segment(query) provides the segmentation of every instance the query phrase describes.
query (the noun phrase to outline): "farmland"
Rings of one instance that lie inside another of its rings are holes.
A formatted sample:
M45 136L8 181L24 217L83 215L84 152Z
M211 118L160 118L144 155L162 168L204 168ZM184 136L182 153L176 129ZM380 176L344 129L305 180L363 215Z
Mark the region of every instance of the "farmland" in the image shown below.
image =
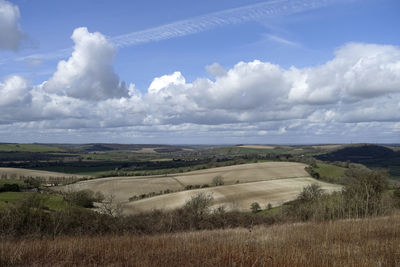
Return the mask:
M230 209L236 209L244 211L249 210L250 204L256 201L265 205L269 204L276 206L295 198L303 187L319 181L312 179L304 169L307 165L291 162L264 162L215 168L165 176L135 177L113 177L83 181L61 188L65 190L77 190L88 189L101 192L106 195L114 195L117 200L123 203L125 214L148 211L155 209L173 209L183 205L191 197L202 192L212 194L215 200L215 207L223 205ZM145 194L163 192L169 193L137 201L129 202L129 198ZM324 183L319 183L330 192L341 187ZM223 185L213 186L213 180L216 176L223 180ZM185 190L189 186L196 188L207 184L207 188L192 190Z
M28 169L7 167L0 168L0 186L7 191L0 193L0 265L33 265L107 265L112 264L168 266L189 264L195 266L205 265L271 265L303 265L314 266L342 264L362 265L369 264L397 265L398 261L395 251L399 244L393 242L392 235L398 235L400 192L395 183L387 187L385 174L350 162L315 160L324 153L342 153L339 147L329 148L306 146L277 146L269 148L262 146L195 146L190 148L161 146L125 146L96 144L59 147L65 152L14 152L40 155L69 155L62 162L53 160L16 162L10 163L37 165L36 169ZM92 171L102 167L107 173L97 177L81 174ZM48 181L62 181L63 185L46 188L44 184ZM48 168L56 170L69 170L80 174L49 172ZM386 248L377 245L387 241ZM52 258L46 262L42 254ZM374 219L369 216L387 216ZM30 181L27 177L39 178ZM367 192L368 204L364 201ZM68 182L64 177L72 177ZM359 218L349 220L343 218Z
M340 190L340 186L320 182L311 178L281 178L266 181L245 183L225 186L221 186L204 189L191 190L163 195L136 201L129 203L124 206L126 214L132 214L140 212L147 212L156 209L172 210L184 205L186 201L200 193L212 194L214 200L212 208L216 208L223 205L227 210L249 211L251 203L256 202L265 207L270 204L274 207L295 199L304 187L313 183L318 183L327 192L331 192L336 190Z

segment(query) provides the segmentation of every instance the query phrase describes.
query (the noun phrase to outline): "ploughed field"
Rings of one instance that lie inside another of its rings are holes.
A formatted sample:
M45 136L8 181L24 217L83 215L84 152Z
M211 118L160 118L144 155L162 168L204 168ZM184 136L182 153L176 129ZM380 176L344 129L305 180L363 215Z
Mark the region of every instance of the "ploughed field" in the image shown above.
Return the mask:
M159 209L173 209L181 206L193 196L199 193L210 193L214 198L215 207L223 205L228 209L249 210L250 204L257 201L263 208L269 203L273 206L277 206L287 201L294 199L304 187L312 183L319 183L325 189L329 191L339 190L340 186L320 182L310 177L304 169L306 165L301 163L289 162L265 162L221 167L171 175L136 177L114 177L95 179L80 182L59 188L63 190L79 190L88 189L101 192L106 195L113 195L117 201L122 202L124 214L131 214ZM129 202L129 198L153 192L157 194L163 191L163 194ZM219 186L213 186L213 179L218 176L222 177L224 184ZM206 188L188 190L184 189L190 186L210 186ZM165 194L166 189L172 192Z

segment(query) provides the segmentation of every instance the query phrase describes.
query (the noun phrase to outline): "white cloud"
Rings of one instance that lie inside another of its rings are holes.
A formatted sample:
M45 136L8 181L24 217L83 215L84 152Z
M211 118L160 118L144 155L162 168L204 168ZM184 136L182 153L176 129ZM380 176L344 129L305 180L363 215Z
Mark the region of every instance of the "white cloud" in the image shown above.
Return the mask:
M119 81L119 77L114 71L112 64L115 54L115 50L112 44L108 42L104 36L97 32L93 33L89 33L87 28L76 28L71 37L75 44L74 50L71 57L66 61L62 60L58 64L57 70L51 78L44 85L44 89L48 92L72 97L80 99L93 100L102 100L110 98L128 97L128 91L124 83Z
M391 46L352 43L345 45L337 50L333 59L319 66L306 68L283 68L278 65L260 61L240 62L224 72L216 75L215 80L200 77L189 83L179 71L155 78L143 95L131 84L129 88L121 87L118 78L113 79L112 88L107 87L101 75L117 77L112 68L113 48L99 33L90 34L83 28L73 34L76 47L69 61L62 61L53 77L43 85L31 87L22 78L15 76L7 78L0 85L0 94L8 97L0 99L0 123L40 129L75 129L89 136L98 129L126 138L141 138L150 142L160 142L179 136L174 142L195 142L200 139L206 142L217 142L222 139L226 142L234 142L245 136L259 142L265 138L272 142L284 141L289 143L308 142L331 142L337 140L345 141L349 138L365 141L382 138L393 140L397 138L400 119L400 48ZM94 52L87 51L89 44ZM18 107L9 112L12 106Z
M4 0L0 0L0 49L14 50L15 52L20 46L21 41L24 37L24 34L20 27L19 22L20 14L18 6L14 5L9 2Z
M169 75L162 75L164 76L154 78L148 89L149 94L155 94L160 93L160 91L167 88L171 86L178 86L183 85L186 83L185 79L180 72L174 72L173 74Z
M13 75L15 76L10 76L5 79L4 83L0 83L0 107L11 106L18 106L18 109L22 105L30 103L31 99L30 91L30 87L27 81L22 78L22 77Z

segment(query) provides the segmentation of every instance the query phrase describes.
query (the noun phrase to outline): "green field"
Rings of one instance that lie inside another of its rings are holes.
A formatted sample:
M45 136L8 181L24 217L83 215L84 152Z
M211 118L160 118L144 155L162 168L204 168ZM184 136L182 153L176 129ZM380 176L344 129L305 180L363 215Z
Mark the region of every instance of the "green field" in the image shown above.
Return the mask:
M345 172L346 168L345 168L330 164L318 162L317 165L318 167L313 169L318 173L319 173L320 177L324 177L337 178L343 177Z
M18 184L19 186L24 185L25 185L24 181L23 180L11 179L0 179L0 188L5 184Z
M41 194L25 192L2 192L4 193L0 193L0 205L15 204L26 199L35 195L40 198L41 201L43 201L43 205L53 210L61 210L65 208L67 204L63 200L61 196L57 195L45 194Z
M66 151L58 147L45 145L31 144L0 144L0 151L5 152L61 152Z

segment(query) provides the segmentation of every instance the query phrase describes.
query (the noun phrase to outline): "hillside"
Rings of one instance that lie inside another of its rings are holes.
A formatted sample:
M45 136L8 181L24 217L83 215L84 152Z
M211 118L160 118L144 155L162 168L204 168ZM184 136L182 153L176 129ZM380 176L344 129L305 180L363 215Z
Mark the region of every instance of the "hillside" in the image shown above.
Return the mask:
M113 195L117 201L123 202L124 213L131 214L141 211L150 211L154 209L171 209L181 206L192 196L200 192L212 193L216 201L216 206L224 205L231 209L248 210L252 202L258 201L265 206L269 203L274 206L279 205L296 197L303 187L315 182L304 169L306 165L301 163L289 162L265 162L221 167L169 175L138 177L116 177L93 179L62 187L59 190L79 190L88 189L101 192L106 195ZM223 185L216 186L212 183L216 176L223 180ZM322 183L326 190L334 190L341 187ZM201 189L187 190L187 189L206 187ZM131 202L130 198L137 198Z
M367 144L358 145L348 146L344 148L328 153L320 155L314 157L320 160L333 162L334 161L340 161L344 162L348 161L354 163L359 163L371 168L383 168L388 170L390 175L394 178L400 178L400 151L395 151L387 147L383 146Z

